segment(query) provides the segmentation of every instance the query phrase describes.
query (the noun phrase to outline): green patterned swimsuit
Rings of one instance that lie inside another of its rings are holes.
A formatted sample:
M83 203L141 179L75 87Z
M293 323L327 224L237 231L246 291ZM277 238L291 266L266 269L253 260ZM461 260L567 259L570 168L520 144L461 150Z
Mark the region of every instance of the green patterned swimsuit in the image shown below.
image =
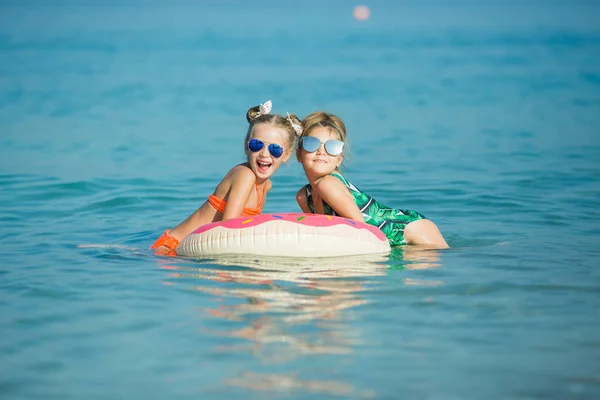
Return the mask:
M335 172L330 174L342 181L349 190L353 197L363 216L366 223L376 226L383 231L392 246L405 245L404 234L404 230L406 225L411 222L422 219L427 219L424 215L412 210L403 210L390 208L378 202L366 193L362 192L339 174ZM313 214L315 209L311 191L311 187L308 183L305 187L308 206ZM330 215L336 215L335 211L327 204L323 202L325 214Z

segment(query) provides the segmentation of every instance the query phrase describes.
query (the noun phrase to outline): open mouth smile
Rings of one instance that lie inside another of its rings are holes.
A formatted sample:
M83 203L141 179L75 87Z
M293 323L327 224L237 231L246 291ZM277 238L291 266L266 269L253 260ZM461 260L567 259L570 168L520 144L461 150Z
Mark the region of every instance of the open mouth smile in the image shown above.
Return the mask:
M262 173L266 173L272 165L272 163L267 161L258 161L257 159L257 169Z

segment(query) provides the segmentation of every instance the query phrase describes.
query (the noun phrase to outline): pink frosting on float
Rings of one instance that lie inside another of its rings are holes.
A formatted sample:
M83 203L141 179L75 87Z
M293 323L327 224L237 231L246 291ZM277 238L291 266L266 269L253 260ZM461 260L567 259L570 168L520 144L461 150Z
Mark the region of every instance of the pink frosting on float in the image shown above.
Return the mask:
M225 228L234 229L241 229L259 225L266 222L276 220L282 220L309 226L322 227L337 225L349 225L359 229L366 229L372 232L378 238L383 241L387 239L383 232L375 226L341 217L316 214L292 213L279 213L277 214L262 214L257 216L236 218L225 221L216 222L204 225L195 230L192 234L199 234L220 226Z

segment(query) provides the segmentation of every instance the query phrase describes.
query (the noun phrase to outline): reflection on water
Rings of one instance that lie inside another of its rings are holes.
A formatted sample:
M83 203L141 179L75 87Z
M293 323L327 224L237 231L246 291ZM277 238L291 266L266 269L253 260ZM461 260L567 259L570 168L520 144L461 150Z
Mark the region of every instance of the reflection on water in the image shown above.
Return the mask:
M393 247L389 258L390 262L405 269L413 270L420 269L427 269L439 267L441 266L440 259L440 250L433 250L429 248L422 248L418 246L402 246L400 247Z
M391 269L419 269L439 267L439 251L397 248L389 257L372 255L356 257L311 259L307 258L283 258L244 256L226 256L215 259L195 260L184 265L163 265L162 268L169 271L167 284L189 286L192 290L212 296L217 306L204 309L205 315L231 323L231 329L215 329L210 321L202 328L203 333L222 338L239 339L228 345L219 344L213 351L220 353L248 353L261 365L290 363L299 357L336 356L352 354L365 344L354 311L369 302L369 292L379 290L386 283L385 278ZM354 388L350 382L330 380L301 379L295 375L276 373L261 374L254 371L244 371L236 377L228 378L223 384L250 389L268 391L301 389L313 393L345 396L374 397L375 391L371 388L366 390ZM405 285L439 285L442 281L426 281L404 278Z
M364 398L372 398L376 395L374 390L365 390L358 393L352 385L337 381L315 380L301 380L292 375L274 374L260 374L247 372L236 378L227 379L225 383L230 385L254 390L287 391L296 389L305 390L314 393L344 396L358 396Z

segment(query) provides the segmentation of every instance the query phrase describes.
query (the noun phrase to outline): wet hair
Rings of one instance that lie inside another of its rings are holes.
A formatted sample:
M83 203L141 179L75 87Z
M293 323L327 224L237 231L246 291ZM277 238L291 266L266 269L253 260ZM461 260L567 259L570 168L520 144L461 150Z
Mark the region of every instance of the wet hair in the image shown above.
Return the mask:
M245 140L247 142L252 136L255 127L260 124L267 124L283 130L287 133L286 144L286 150L292 149L295 145L297 134L291 123L301 125L301 122L297 116L293 114L289 114L285 117L277 114L262 114L260 111L260 105L248 109L246 118L250 125L249 125Z

